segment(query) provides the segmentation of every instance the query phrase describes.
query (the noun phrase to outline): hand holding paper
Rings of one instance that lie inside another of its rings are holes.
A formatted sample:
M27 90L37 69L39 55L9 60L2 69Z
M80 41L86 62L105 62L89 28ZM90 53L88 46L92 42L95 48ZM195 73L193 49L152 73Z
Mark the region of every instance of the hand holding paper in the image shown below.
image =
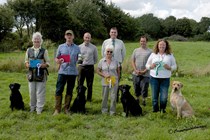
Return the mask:
M58 59L62 59L63 63L66 62L70 62L70 55L68 54L66 55L62 55L58 57Z

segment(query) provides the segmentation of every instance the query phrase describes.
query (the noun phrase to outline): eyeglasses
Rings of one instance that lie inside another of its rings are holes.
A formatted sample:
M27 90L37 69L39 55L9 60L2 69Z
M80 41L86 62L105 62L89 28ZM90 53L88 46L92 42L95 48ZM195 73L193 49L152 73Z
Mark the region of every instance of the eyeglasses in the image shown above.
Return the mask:
M107 53L112 53L112 51L107 51Z

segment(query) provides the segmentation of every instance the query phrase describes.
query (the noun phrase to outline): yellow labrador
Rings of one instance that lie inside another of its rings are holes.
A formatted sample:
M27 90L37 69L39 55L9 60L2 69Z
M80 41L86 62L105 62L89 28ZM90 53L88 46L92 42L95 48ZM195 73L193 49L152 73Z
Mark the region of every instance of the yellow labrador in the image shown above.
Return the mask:
M173 110L176 109L177 111L177 118L186 117L190 117L194 115L193 109L192 108L189 103L188 103L184 97L181 92L181 87L182 89L183 85L181 82L177 81L173 81L172 86L172 91L170 97L170 102Z

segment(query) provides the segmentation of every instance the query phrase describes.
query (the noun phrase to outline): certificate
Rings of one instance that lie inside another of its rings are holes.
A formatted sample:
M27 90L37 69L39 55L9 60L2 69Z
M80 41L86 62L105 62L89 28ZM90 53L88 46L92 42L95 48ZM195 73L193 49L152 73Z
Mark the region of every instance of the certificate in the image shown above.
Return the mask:
M41 60L37 59L33 60L30 60L29 65L30 63L30 68L36 68L37 66L37 64L41 64Z
M70 62L70 55L68 54L66 55L62 55L57 58L59 59L63 59L63 62Z

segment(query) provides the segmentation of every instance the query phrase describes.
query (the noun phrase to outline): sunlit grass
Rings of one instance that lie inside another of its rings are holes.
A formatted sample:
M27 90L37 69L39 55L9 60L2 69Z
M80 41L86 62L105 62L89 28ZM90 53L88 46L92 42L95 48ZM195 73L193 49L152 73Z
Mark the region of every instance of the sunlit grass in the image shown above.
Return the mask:
M117 104L117 116L102 115L100 110L101 108L101 94L102 90L100 77L96 74L95 75L93 90L93 102L86 102L87 114L78 114L66 115L62 112L59 116L52 116L54 109L54 104L55 86L57 78L57 73L52 70L50 72L47 83L46 102L43 113L40 116L35 113L29 113L29 102L28 83L26 79L25 70L24 66L18 70L13 72L1 70L0 75L0 103L1 107L0 116L0 140L15 140L17 139L26 140L47 139L45 140L59 139L64 140L68 139L75 140L93 139L96 140L100 139L105 140L109 139L120 140L171 140L190 140L195 139L208 140L210 133L209 127L210 121L210 106L209 101L210 97L209 93L210 85L210 76L205 73L209 73L209 44L204 42L171 42L172 47L180 69L179 69L183 76L179 77L172 76L171 80L177 80L182 82L184 86L182 90L183 94L192 106L195 112L195 118L183 119L177 120L175 112L171 112L170 103L167 104L166 114L152 113L151 97L151 93L149 88L149 96L146 107L142 106L143 112L143 117L130 117L126 118L122 116L122 107L121 102ZM12 111L9 107L10 103L9 98L10 94L9 83L17 82L21 84L20 92L22 93L23 99L26 107L25 111ZM132 85L130 70L131 70L129 59L133 50L140 45L137 43L130 43L126 44L127 52L125 63L123 65L123 77L121 83ZM0 69L4 60L8 65L12 65L15 67L24 61L24 52L14 52L16 53L4 54L0 54ZM179 130L200 125L207 125L207 128L197 129L169 134L168 131L177 129ZM54 63L52 60L54 50L49 50L51 58L51 66L54 67ZM153 47L154 42L150 42L148 47ZM76 93L74 89L73 99L76 97ZM133 95L133 85L130 91ZM100 45L98 48L100 54Z

